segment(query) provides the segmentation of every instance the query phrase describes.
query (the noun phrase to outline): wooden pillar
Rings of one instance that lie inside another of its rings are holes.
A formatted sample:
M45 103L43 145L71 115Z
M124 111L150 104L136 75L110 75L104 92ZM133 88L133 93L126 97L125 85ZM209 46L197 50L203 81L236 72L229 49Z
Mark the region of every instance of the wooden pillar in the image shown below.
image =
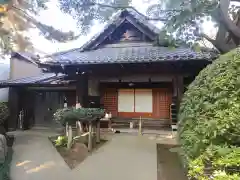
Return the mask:
M183 77L182 75L176 75L175 77L174 75L173 82L173 97L176 98L177 102L176 101L177 105L178 106L179 106L183 95L184 90Z
M142 122L142 117L140 115L139 122L139 129L138 134L141 135L143 134L142 130L143 120Z
M96 134L96 142L99 143L100 143L100 120L97 120Z
M97 129L96 131L97 127L96 121L93 121L92 126L92 147L95 148L96 146L96 135Z
M76 95L76 103L80 103L82 107L86 107L87 109L88 105L88 75L86 74L79 74L77 78Z
M99 77L91 76L89 77L88 78L88 95L91 96L100 96L100 84Z

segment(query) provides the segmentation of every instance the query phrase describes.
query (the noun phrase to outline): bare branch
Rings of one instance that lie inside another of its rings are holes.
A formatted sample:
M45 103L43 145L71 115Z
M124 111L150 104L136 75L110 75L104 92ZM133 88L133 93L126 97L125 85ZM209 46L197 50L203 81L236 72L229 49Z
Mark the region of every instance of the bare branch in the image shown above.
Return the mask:
M220 52L225 53L232 49L234 48L228 44L227 44L223 42L224 41L220 42L211 38L207 35L203 33L203 34L200 35L207 40L215 46Z
M33 17L20 8L17 7L13 5L9 8L12 8L20 12L21 12L24 17L25 18L31 23L35 25L44 35L46 39L51 40L55 40L59 42L64 42L74 40L80 37L80 34L76 35L74 35L74 33L70 31L68 32L62 32L59 30L58 30L51 26L47 25L44 24L38 21Z
M220 17L221 19L220 20L233 35L239 38L240 38L240 28L234 24L234 23L230 18L228 13L229 3L230 5L230 0L220 0L220 13L221 17ZM240 3L240 0L239 1Z

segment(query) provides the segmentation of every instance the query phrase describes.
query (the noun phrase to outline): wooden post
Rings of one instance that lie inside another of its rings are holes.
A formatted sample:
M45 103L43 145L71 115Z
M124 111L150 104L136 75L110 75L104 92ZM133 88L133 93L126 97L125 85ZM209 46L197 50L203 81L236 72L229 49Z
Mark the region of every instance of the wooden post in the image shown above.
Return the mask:
M77 124L78 135L80 135L84 132L83 131L82 123L79 121L76 122Z
M78 74L77 76L76 93L76 102L81 104L82 107L87 108L88 106L88 76L85 71L85 73L83 74Z
M112 121L110 117L108 120L108 129L112 129ZM100 123L100 122L99 121L99 123Z
M142 135L142 117L140 115L139 122L139 135Z
M68 127L68 139L67 148L70 149L71 147L73 135L72 134L72 127L70 124Z
M66 135L68 138L68 134L69 128L68 123L66 123L66 128L65 129Z
M97 123L96 132L96 142L99 143L100 143L100 120L98 119L96 123Z
M88 151L92 151L92 122L89 122L89 129L88 142Z
M95 120L92 125L93 125L92 129L93 127L92 133L93 131L93 137L92 140L93 138L92 142L93 141L92 145L93 143L93 148L97 147L96 146L96 130L97 128L96 127L97 125Z
M183 76L179 74L177 75L175 75L173 79L173 96L177 98L176 101L177 99L177 108L178 110L181 101L184 89L184 87Z

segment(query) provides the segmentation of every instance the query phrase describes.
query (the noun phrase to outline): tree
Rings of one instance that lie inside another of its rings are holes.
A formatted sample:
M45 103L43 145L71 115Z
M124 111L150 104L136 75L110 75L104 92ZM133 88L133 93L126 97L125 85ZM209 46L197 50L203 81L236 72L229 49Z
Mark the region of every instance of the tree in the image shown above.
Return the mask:
M159 37L166 36L170 39L169 43L173 43L186 42L191 45L200 40L206 39L214 45L221 53L225 53L239 45L240 32L239 21L239 7L235 5L230 5L231 2L240 2L240 0L168 0L166 1L160 0L155 4L150 3L147 11L146 20L165 21L165 26L164 30ZM2 24L16 24L8 28L12 29L6 31L5 27L0 29L2 42L2 46L6 49L11 49L11 43L22 44L18 47L29 47L28 43L29 41L21 35L22 29L26 29L30 26L28 25L37 27L47 39L62 42L78 38L82 34L86 33L96 20L102 22L109 20L109 19L116 10L122 9L128 7L135 8L131 6L133 0L104 0L100 1L92 0L59 0L59 6L62 11L71 15L76 19L80 28L79 30L79 34L76 35L72 32L64 33L51 27L36 21L34 16L39 10L47 8L46 3L49 0L38 0L34 1L30 0L9 0L8 5L8 10L5 14L5 20ZM206 20L213 22L218 30L215 39L203 33L202 26ZM13 23L14 21L20 22L22 23Z
M165 21L165 26L164 30L160 35L160 37L168 35L171 43L184 43L186 42L191 45L200 40L206 39L218 50L222 53L225 53L235 48L239 45L240 34L239 7L229 3L234 2L240 2L240 0L176 0L178 1L169 0L165 1L159 0L157 4L150 4L147 11L146 19ZM60 2L60 6L63 11L74 15L82 28L83 32L89 28L95 20L106 21L112 14L117 9L128 7L131 5L131 0L127 0L123 1L117 0L112 1L108 0L100 1L103 3L101 4L91 0L84 1L62 0ZM202 32L202 25L207 21L212 21L218 30L215 38L212 38Z
M170 32L174 32L178 34L176 36L186 41L195 42L196 40L205 39L212 43L212 45L222 53L225 53L239 46L240 38L240 20L239 22L240 15L240 11L239 6L232 4L232 2L240 2L239 0L192 0L184 3L180 11L170 16L170 20L166 24L166 29ZM205 21L212 21L217 29L217 33L215 38L212 38L202 32L201 24L202 26Z
M22 33L30 28L38 28L44 37L50 40L54 40L60 42L64 42L75 39L79 37L79 35L75 36L73 32L62 32L49 25L46 25L36 20L36 16L40 10L48 8L44 4L48 1L42 0L33 1L21 0L10 0L1 2L0 7L0 32L1 38L0 47L3 52L8 52L12 50L20 51L23 50L31 50L32 48L30 40Z
M6 11L1 13L2 18L1 21L2 23L0 29L1 38L1 42L0 47L6 51L13 50L25 50L31 48L31 44L27 38L22 35L22 32L26 30L31 27L35 27L39 29L46 38L50 40L54 40L60 42L64 42L78 38L82 34L86 33L96 20L103 22L107 21L112 15L116 10L128 7L130 7L132 0L104 0L98 3L94 0L59 0L59 6L62 11L71 15L76 19L80 28L78 34L76 35L72 32L68 32L64 33L58 30L54 29L54 27L43 24L41 22L37 21L34 15L37 15L39 11L47 8L46 3L48 0L3 0L2 5L5 7Z

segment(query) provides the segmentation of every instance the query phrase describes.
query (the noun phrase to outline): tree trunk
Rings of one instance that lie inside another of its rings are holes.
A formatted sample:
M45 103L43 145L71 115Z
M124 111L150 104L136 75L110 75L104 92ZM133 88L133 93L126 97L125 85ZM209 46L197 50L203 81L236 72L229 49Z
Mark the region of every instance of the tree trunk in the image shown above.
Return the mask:
M68 130L68 139L67 148L70 149L72 144L73 135L72 130L72 126L69 125Z
M66 123L65 131L66 135L66 137L68 137L68 133L69 129L68 123Z
M77 125L78 135L81 135L83 132L83 127L81 122L79 121L77 121Z
M89 129L88 142L88 151L92 151L92 131L93 127L92 129L92 124L90 121L89 125Z
M100 143L100 120L97 121L96 134L96 143Z

